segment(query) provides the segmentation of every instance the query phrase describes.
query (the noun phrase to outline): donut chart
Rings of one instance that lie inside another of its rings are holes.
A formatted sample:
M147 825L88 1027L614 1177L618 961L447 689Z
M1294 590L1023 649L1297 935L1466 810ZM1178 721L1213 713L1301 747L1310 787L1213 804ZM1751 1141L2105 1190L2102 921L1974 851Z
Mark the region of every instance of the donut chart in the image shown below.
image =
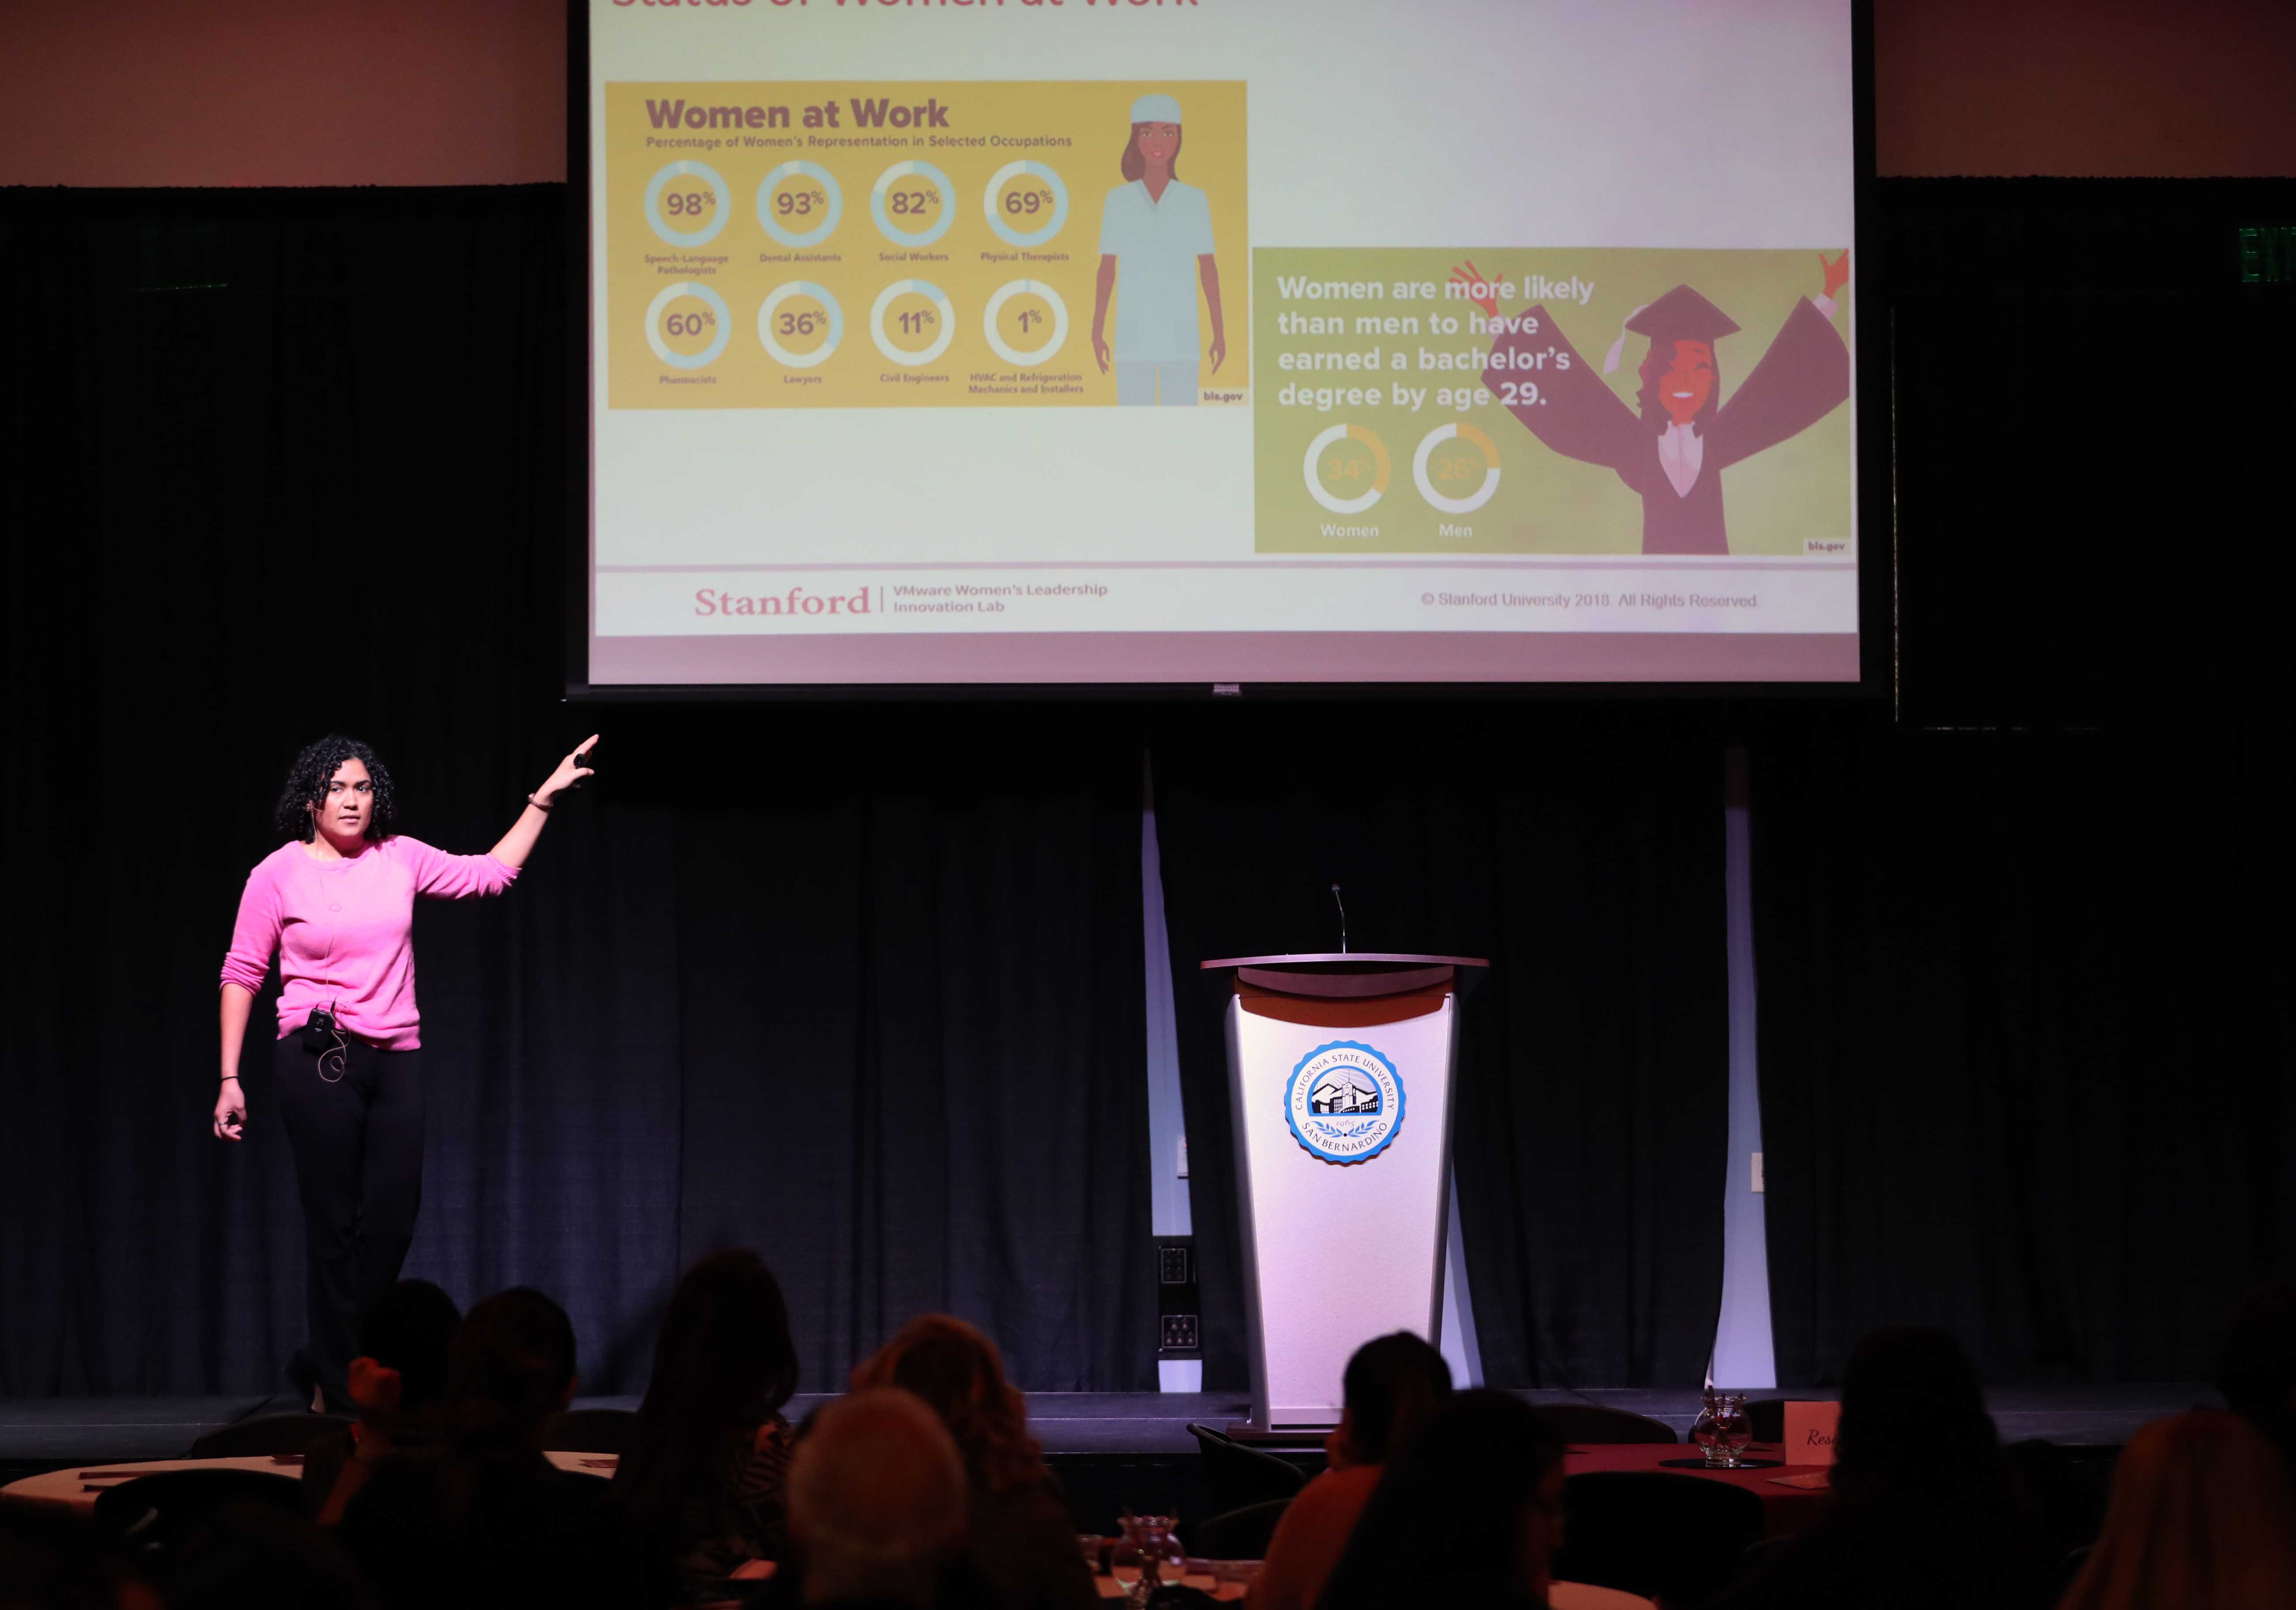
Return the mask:
M871 306L870 332L877 349L889 360L907 368L929 365L947 349L955 333L955 311L947 294L928 280L905 278L886 286ZM886 327L888 312L898 298L911 294L922 297L932 308L898 315L905 333L922 333L929 329L938 331L928 345L914 351L896 345Z
M881 233L897 245L916 250L930 246L945 235L955 222L956 193L946 172L932 163L918 159L894 163L880 175L871 191L871 218ZM929 197L922 185L902 184L902 180L923 180L935 193ZM922 226L913 228L895 220L922 221Z
M1066 304L1053 287L1035 280L1014 280L999 288L985 305L983 318L984 336L992 350L1007 362L1020 367L1031 367L1047 361L1061 349L1069 333L1070 320ZM1001 314L1012 301L1026 295L1042 300L1049 313L1023 308L1018 317L1024 328L1035 321L1049 317L1050 331L1043 344L1032 349L1017 349L1005 340L999 323Z
M1310 441L1303 461L1303 473L1308 489L1317 503L1332 513L1349 514L1364 513L1380 501L1390 482L1391 468L1388 449L1378 435L1364 426L1343 423L1326 428ZM1341 462L1332 467L1335 473L1344 470L1358 480L1368 475L1369 486L1357 496L1342 497L1329 491L1323 476L1324 450L1343 443L1354 443L1361 453L1333 456Z
M1485 432L1471 424L1454 422L1438 427L1423 437L1414 454L1412 471L1415 486L1425 501L1439 511L1456 514L1469 513L1483 506L1496 493L1501 481L1497 447ZM1441 444L1455 439L1467 442L1480 449L1486 468L1480 487L1464 497L1452 497L1438 491L1429 472L1430 457Z
M843 314L836 298L824 287L808 281L792 281L777 287L760 304L757 324L760 343L775 360L788 368L809 368L826 361L835 351L843 335ZM826 330L818 346L800 352L785 346L779 337L812 338L818 330ZM783 310L790 300L808 298L821 304L821 310Z
M731 335L730 312L721 295L705 284L687 281L665 287L651 302L646 316L646 339L657 359L676 369L695 370L706 367L724 352ZM710 333L711 338L699 351L682 351L668 345L665 333L688 333L684 330L668 331L669 321L697 320L698 328L692 333ZM671 312L674 304L687 299L700 300L706 312Z
M1032 249L1049 243L1066 224L1070 205L1066 184L1053 168L1030 159L1008 163L990 177L984 193L984 210L989 228L1000 239L1015 248ZM1021 226L1044 220L1031 230Z
M802 160L785 161L767 173L755 192L757 213L760 226L774 241L785 247L802 250L817 245L831 236L841 219L842 191L833 175L819 163ZM801 229L791 229L791 224L818 220Z
M644 204L644 217L657 236L670 245L691 248L710 243L724 229L731 212L731 193L723 176L714 168L699 160L681 160L666 164L654 174L646 188ZM706 213L708 218L696 229L676 228L665 216L665 205L672 217L693 217ZM687 185L670 190L676 180L697 179L708 187L707 196Z

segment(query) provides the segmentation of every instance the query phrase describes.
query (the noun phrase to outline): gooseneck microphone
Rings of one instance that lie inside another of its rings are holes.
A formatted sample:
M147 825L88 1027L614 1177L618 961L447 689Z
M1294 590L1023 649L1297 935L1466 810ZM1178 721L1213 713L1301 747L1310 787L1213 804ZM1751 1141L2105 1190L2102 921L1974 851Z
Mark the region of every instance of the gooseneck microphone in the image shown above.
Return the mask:
M1341 943L1341 954L1347 954L1349 949L1346 916L1341 895L1341 886L1337 883L1332 883L1331 889L1339 915Z

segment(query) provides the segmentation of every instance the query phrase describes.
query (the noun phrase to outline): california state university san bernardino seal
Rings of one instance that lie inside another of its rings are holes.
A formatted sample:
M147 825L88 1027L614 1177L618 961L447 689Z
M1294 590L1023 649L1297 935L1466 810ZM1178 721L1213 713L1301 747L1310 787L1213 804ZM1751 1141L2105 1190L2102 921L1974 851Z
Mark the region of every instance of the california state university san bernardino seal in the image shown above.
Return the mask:
M1360 1163L1380 1154L1392 1140L1404 1119L1405 1092L1394 1063L1382 1052L1363 1042L1345 1040L1320 1045L1302 1057L1292 1071L1285 1090L1286 1114L1292 1134L1305 1150L1325 1162L1340 1164Z

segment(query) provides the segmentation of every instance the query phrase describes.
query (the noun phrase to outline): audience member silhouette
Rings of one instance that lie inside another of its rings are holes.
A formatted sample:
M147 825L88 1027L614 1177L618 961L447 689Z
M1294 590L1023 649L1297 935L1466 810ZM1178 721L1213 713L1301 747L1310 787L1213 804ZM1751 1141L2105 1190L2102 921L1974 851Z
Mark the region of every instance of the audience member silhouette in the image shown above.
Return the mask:
M792 1456L788 1484L789 1566L770 1581L754 1602L767 1606L819 1606L874 1610L980 1610L989 1602L972 1589L963 1561L967 1525L967 1480L958 1448L939 1416L914 1395L893 1387L859 1391L824 1407L813 1418Z
M348 1392L360 1417L355 1425L323 1437L306 1450L302 1483L305 1510L324 1525L336 1524L373 1468L395 1450L435 1445L439 1439L449 1355L461 1317L454 1302L440 1287L423 1280L404 1280L378 1291L364 1304L354 1327L358 1353L348 1366Z
M1473 1389L1454 1393L1390 1459L1317 1602L1322 1610L1387 1610L1400 1605L1513 1607L1546 1606L1553 1557L1561 1543L1563 1444L1551 1419L1513 1394Z
M369 1607L625 1606L746 1596L751 1605L882 1610L1083 1610L1096 1599L1067 1509L990 1338L947 1315L919 1316L852 1374L852 1394L819 1410L800 1438L783 1416L799 1374L781 1287L753 1252L706 1257L680 1282L658 1338L652 1379L615 1485L559 1472L542 1453L546 1427L576 1392L575 1335L564 1312L540 1293L517 1288L482 1301L457 1326L451 1300L427 1282L400 1282L366 1305L350 1381L361 1423L322 1449L306 1474L342 1518L332 1536L283 1510L226 1506L194 1523L159 1583L172 1604ZM1563 1445L1551 1420L1511 1393L1454 1391L1441 1356L1417 1336L1398 1332L1359 1347L1345 1371L1343 1423L1327 1444L1332 1464L1285 1513L1253 1598L1259 1610L1357 1610L1418 1603L1521 1610L1546 1606L1563 1528ZM1945 1333L1902 1327L1861 1339L1844 1371L1832 1495L1820 1522L1717 1600L1710 1609L2023 1610L2054 1597L2026 1497L1998 1442L1973 1366ZM2218 1380L2235 1412L2200 1409L2146 1425L2120 1457L2103 1531L2057 1610L2254 1610L2296 1606L2296 1482L2287 1463L2296 1414L2296 1286L2252 1292L2228 1326ZM0 1527L0 1600L159 1606L161 1598L132 1573L12 1524ZM653 1544L665 1568L649 1580L640 1540Z
M2134 1436L2119 1458L2104 1528L2079 1575L2061 1602L2061 1610L2266 1610L2269 1606L2296 1606L2296 1492L2273 1444L2239 1416L2202 1409L2152 1423Z
M381 1610L381 1602L334 1536L302 1516L272 1505L242 1500L220 1506L188 1524L170 1551L169 1610Z
M542 1453L544 1430L571 1400L576 1385L574 1333L562 1310L538 1292L516 1287L480 1302L463 1318L451 1354L445 1444L438 1452L400 1452L381 1462L345 1512L340 1532L347 1546L389 1603L402 1608L545 1603L555 1606L629 1606L648 1598L637 1548L603 1480L558 1472Z
M614 1493L660 1565L668 1596L681 1602L722 1596L725 1582L754 1562L778 1560L785 1548L785 1490L792 1433L781 1411L798 1385L798 1362L782 1287L755 1253L734 1249L707 1256L688 1271L672 1298L657 1340L652 1371L632 1438L614 1477Z
M2296 1481L2296 1283L2275 1279L2251 1291L2231 1313L2220 1351L2217 1384L2232 1410L2254 1425L2276 1448L2292 1479Z
M1312 1610L1388 1462L1452 1394L1452 1375L1439 1351L1415 1335L1399 1332L1368 1342L1355 1351L1344 1373L1342 1421L1325 1443L1330 1467L1312 1480L1286 1509L1272 1537L1263 1570L1250 1595L1256 1610Z
M1028 1430L1025 1400L1006 1380L996 1343L972 1326L943 1314L915 1318L851 1375L856 1391L895 1386L915 1395L941 1419L964 1460L968 1496L970 1556L972 1569L1002 1610L1089 1610L1098 1597L1076 1541L1078 1527Z
M0 1503L0 1606L67 1610L164 1610L166 1600L144 1574L131 1570L84 1517L29 1505Z
M2048 1598L2048 1571L2026 1506L2010 1478L1975 1369L1956 1343L1942 1332L1921 1327L1878 1330L1857 1343L1843 1374L1831 1500L1819 1522L1718 1601L1730 1610L1870 1606L1876 1610L2030 1606Z

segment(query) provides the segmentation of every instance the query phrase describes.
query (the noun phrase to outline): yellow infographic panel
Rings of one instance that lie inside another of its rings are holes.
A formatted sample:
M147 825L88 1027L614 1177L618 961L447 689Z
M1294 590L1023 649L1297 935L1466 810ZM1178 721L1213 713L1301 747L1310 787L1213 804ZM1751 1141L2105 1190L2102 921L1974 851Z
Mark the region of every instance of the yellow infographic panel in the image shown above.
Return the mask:
M604 86L609 406L617 409L1250 404L1245 86L1242 82L950 83L610 83Z

